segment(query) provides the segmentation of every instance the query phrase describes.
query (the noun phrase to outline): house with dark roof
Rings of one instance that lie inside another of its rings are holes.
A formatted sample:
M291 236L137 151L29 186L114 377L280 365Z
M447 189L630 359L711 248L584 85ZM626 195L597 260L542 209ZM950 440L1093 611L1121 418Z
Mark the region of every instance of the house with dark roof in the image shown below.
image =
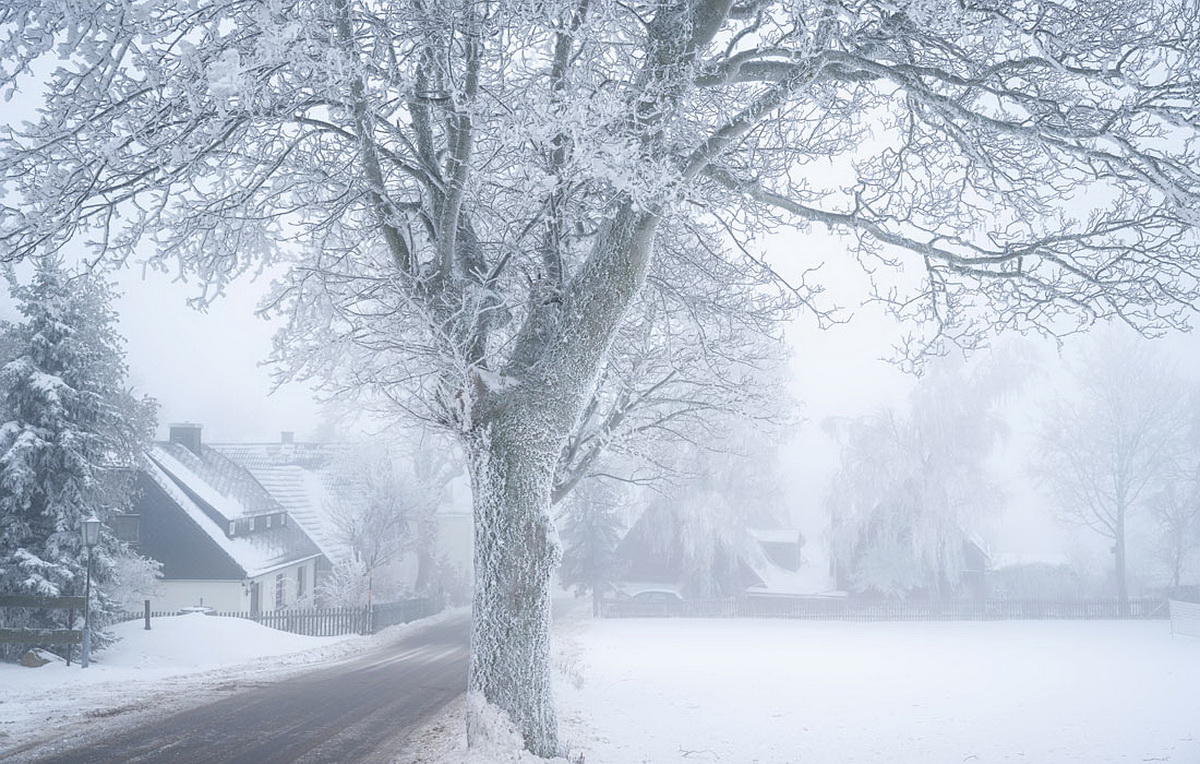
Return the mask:
M355 458L353 443L299 443L290 432L283 432L279 441L264 443L204 443L201 424L172 424L167 441L153 443L137 479L138 497L131 513L113 518L113 532L136 545L141 553L162 563L161 597L151 603L156 611L203 605L222 611L249 611L274 609L312 600L318 584L338 565L352 562L354 555L339 528L338 514L365 500L365 488L347 476L345 460ZM469 572L472 560L470 495L451 489L450 502L439 509L436 558ZM403 555L376 572L375 584L385 581L394 594L411 589L418 576L416 555Z
M213 443L210 447L242 468L266 490L317 545L327 560L334 565L349 563L354 557L354 550L350 548L340 527L345 520L337 516L358 501L366 501L370 489L347 475L347 463L361 454L362 443L297 442L291 432L283 432L279 441L263 443ZM473 520L469 482L464 474L446 485L444 499L436 511L437 545L433 555L438 562L458 569L468 577L473 565ZM388 582L393 594L413 588L419 578L418 554L405 554L386 563L378 572L374 583Z
M136 516L136 542L141 553L162 563L161 599L152 603L155 609L170 610L203 604L221 611L254 611L279 608L311 598L315 587L330 568L330 560L321 547L289 511L289 507L257 479L254 474L219 449L203 443L199 424L171 425L169 441L152 444L138 479L138 496L132 514Z
M716 596L807 596L829 592L829 577L805 563L802 551L806 541L799 529L728 528L729 543L717 550L707 570L695 570L689 561L681 531L674 515L663 507L650 507L644 511L618 544L615 555L618 579L613 585L617 597L635 597L649 593L673 592L681 596L705 598Z
M290 518L297 523L331 563L337 564L351 560L353 552L337 531L336 511L340 503L354 499L362 493L362 486L353 486L336 464L353 447L344 443L297 443L292 432L283 432L279 441L271 443L213 443L211 448L244 471L287 512Z

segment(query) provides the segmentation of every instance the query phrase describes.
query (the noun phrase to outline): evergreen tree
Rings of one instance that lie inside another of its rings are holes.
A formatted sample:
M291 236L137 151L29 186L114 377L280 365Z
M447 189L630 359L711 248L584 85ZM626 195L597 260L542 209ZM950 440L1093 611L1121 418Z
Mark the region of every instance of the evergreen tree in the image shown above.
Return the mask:
M50 596L84 594L87 553L80 536L81 521L93 514L106 522L112 514L126 511L132 498L133 470L154 427L154 403L148 399L136 400L124 386L126 371L121 337L115 332L110 287L95 275L69 275L58 262L41 263L29 284L21 286L10 272L11 291L23 319L2 329L12 356L0 369L0 570L0 593ZM106 531L93 554L92 587L92 645L100 649L112 640L103 630L117 606L109 594L118 560L139 558ZM3 616L8 627L62 628L62 612L41 610L7 610ZM24 650L22 646L9 646L1 656L10 659Z
M610 487L593 482L578 488L572 495L562 521L563 556L559 573L563 587L573 587L578 596L591 591L593 602L593 615L599 615L599 601L604 587L610 583L615 573L615 551L622 535L619 508Z

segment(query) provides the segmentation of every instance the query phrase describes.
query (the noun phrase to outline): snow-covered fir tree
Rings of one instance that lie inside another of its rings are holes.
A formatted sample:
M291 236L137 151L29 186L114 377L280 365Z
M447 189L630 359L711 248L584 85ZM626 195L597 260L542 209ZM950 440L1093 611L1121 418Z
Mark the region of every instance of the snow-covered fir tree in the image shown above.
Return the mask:
M591 592L594 614L599 616L599 600L617 572L615 551L621 539L624 528L619 503L622 495L616 488L597 481L585 483L573 492L568 502L560 524L563 547L563 556L559 574L561 585L574 589L577 596Z
M10 272L11 291L23 319L1 328L11 356L0 370L0 567L0 591L10 594L57 596L84 594L87 553L80 535L81 522L92 514L103 520L126 509L132 496L133 468L152 432L155 408L152 401L135 399L125 386L126 366L107 284L90 274L71 275L57 261L40 264L29 285L21 285ZM110 594L117 568L145 571L152 567L106 531L93 554L92 587L92 645L100 649L111 640L103 631L117 605ZM10 627L62 628L63 613L44 610L9 610L0 615ZM10 659L26 648L8 645L2 655Z

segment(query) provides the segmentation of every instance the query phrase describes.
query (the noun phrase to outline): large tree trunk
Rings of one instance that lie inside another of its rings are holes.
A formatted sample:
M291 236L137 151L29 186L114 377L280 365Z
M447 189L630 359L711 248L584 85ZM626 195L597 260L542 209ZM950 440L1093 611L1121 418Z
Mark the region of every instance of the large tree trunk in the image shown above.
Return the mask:
M475 514L475 594L469 690L509 715L530 751L545 758L558 754L557 723L550 683L550 577L559 560L560 551L551 521L550 500L556 458L561 447L557 434L567 431L553 422L570 413L543 396L541 406L527 399L490 407L489 415L477 421L467 445ZM468 737L472 745L482 731L478 709L473 708L468 719Z
M510 716L531 752L544 757L558 755L557 724L550 682L550 577L561 555L550 512L555 467L574 423L591 391L620 321L644 280L657 216L626 204L616 211L598 242L598 249L565 288L560 300L548 300L530 307L543 316L531 316L515 341L516 347L503 375L477 378L469 402L469 421L464 443L471 474L475 522L475 585L471 664L468 689ZM483 721L473 703L468 722L468 741L476 741Z

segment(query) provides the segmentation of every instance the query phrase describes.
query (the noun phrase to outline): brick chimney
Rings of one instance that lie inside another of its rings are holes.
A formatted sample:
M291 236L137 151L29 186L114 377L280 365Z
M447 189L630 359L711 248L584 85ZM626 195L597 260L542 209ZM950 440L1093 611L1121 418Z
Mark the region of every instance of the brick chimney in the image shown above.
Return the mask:
M201 455L201 425L190 423L175 423L169 425L169 442L182 445L198 456Z

